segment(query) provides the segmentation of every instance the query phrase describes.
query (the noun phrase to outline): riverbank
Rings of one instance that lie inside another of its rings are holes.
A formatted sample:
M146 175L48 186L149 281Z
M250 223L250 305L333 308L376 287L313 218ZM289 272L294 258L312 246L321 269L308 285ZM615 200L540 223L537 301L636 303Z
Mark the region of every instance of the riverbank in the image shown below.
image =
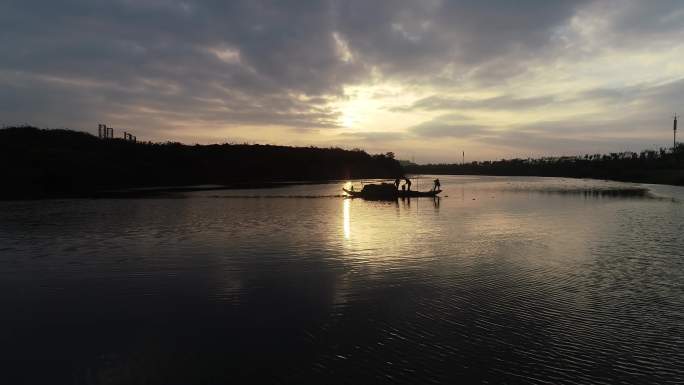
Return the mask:
M405 172L413 174L458 175L559 177L582 178L627 182L684 186L684 147L679 145L675 150L645 151L638 153L615 153L607 155L587 155L580 157L555 157L535 159L514 159L495 161L474 162L463 164L429 164L425 165L409 164L404 166Z
M406 169L406 173L422 175L426 174L441 175L461 175L484 176L518 176L541 177L554 177L565 178L588 179L602 180L622 182L664 185L677 186L684 186L684 170L666 170L655 172L649 172L627 173L620 175L570 175L559 173L551 173L547 174L539 173L498 173L494 172L490 173L466 173L444 172L436 172L432 169L428 172L421 168L410 167Z
M3 181L0 199L30 199L76 197L97 197L110 194L114 191L145 191L140 189L160 189L156 186L178 189L212 185L218 188L255 188L293 181L308 181L323 182L332 180L369 178L395 178L404 174L402 167L390 154L371 155L361 150L346 150L338 148L294 147L269 145L232 144L190 145L173 142L162 143L138 142L121 139L100 139L88 133L69 130L49 130L26 126L0 129L0 169Z

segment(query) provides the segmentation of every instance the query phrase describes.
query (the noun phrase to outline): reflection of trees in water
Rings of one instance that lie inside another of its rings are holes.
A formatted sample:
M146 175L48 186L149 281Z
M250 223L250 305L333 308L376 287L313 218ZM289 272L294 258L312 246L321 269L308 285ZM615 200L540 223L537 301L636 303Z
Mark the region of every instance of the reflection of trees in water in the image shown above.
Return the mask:
M521 192L529 192L548 195L559 195L582 196L589 198L611 197L618 198L654 198L649 193L647 188L608 188L604 189L590 188L584 189L580 188L560 189L562 188L534 189L519 189L511 188L506 191Z

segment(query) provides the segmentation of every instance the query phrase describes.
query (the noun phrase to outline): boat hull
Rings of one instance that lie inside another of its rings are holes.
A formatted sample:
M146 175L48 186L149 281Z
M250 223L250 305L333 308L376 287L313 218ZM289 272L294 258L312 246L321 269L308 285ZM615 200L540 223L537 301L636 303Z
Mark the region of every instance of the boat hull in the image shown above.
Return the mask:
M399 198L407 198L430 197L436 197L442 190L421 191L401 190L396 190L390 193L371 194L360 191L353 191L343 188L343 191L351 197L356 198L379 200L380 199L391 200Z

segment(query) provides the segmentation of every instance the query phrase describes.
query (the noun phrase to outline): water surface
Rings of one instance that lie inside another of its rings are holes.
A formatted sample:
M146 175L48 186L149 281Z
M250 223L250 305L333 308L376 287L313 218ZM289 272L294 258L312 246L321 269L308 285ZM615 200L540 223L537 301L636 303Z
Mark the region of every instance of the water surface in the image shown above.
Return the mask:
M684 383L684 212L684 188L662 186L644 186L600 181L544 178L442 177L443 198L373 202L340 198L341 183L256 190L229 190L176 193L148 199L109 199L0 202L0 368L8 383L127 384L325 383L452 383L465 380L476 383L603 384ZM431 178L413 184L425 190Z

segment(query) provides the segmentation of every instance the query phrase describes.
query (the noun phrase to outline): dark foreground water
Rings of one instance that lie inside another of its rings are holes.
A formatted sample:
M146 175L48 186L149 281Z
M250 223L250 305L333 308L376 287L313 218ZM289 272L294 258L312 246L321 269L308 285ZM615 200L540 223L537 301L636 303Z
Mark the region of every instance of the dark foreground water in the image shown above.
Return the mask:
M0 382L4 384L78 384L385 383L680 384L684 382L684 209L684 188L654 186L648 194L620 183L558 179L442 177L446 197L386 203L339 198L340 184L297 186L266 190L208 191L151 199L0 202Z

